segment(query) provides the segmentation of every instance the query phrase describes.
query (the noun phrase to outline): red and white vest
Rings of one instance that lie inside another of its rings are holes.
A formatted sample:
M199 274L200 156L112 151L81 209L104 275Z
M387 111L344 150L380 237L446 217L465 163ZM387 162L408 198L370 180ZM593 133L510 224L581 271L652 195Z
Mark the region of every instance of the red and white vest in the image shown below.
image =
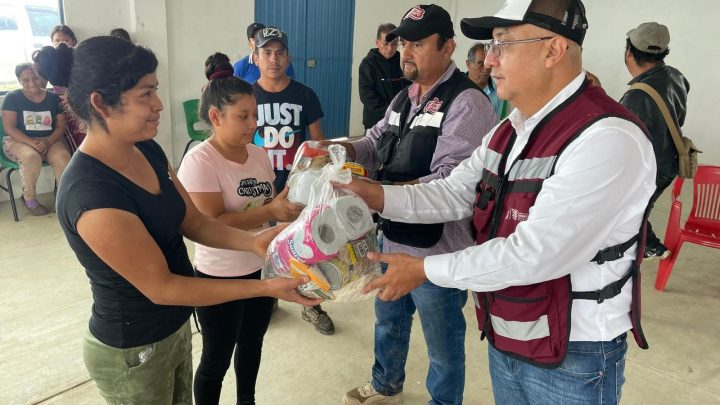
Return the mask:
M499 126L489 143L481 179L477 186L473 217L473 228L476 233L476 243L480 244L495 237L506 237L513 233L519 223L525 220L543 185L543 181L553 175L556 162L566 146L582 134L584 130L599 120L608 117L618 117L635 123L647 134L645 127L632 113L606 95L601 88L589 86L587 80L575 94L546 116L533 130L525 147L514 162L507 162L516 134L508 119ZM483 339L486 335L491 344L497 349L513 357L543 367L558 367L564 359L570 335L572 299L591 299L601 302L618 294L628 278L633 280L633 296L631 314L634 334L639 347L648 348L640 324L640 275L638 271L644 249L644 221L638 235L643 236L638 244L636 259L623 279L596 292L573 292L569 275L557 279L530 285L510 287L495 292L475 293L476 313ZM637 241L637 236L627 242L601 250L593 260L599 264L620 258L624 252ZM508 163L512 168L505 174Z

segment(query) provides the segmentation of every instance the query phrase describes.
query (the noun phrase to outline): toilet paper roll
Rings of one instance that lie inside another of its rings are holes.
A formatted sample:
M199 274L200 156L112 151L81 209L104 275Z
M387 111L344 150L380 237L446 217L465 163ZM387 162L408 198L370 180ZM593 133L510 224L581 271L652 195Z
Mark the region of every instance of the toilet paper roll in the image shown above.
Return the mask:
M287 183L289 188L288 196L287 198L290 202L303 205L307 205L311 196L313 188L318 186L315 184L322 172L321 170L307 170L303 171L299 171L295 173L289 178Z
M338 198L331 203L331 206L337 214L339 223L346 235L346 241L351 241L361 237L371 230L374 225L372 217L366 204L358 197L354 195L346 195Z
M289 263L290 259L294 258L306 264L313 264L336 257L338 252L344 245L347 240L344 232L338 221L337 216L333 210L327 206L323 206L314 209L301 223L293 225L294 232L289 232L276 242L278 258L284 263Z

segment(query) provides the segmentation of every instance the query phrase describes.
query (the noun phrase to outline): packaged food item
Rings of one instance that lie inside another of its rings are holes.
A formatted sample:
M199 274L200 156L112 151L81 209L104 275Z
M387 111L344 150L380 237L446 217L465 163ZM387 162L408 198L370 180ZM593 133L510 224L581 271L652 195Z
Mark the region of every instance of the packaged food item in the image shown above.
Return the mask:
M322 173L322 169L331 163L330 153L328 147L322 145L316 141L305 141L299 148L294 160L292 168L288 176L287 184L289 188L288 201L302 205L308 205L310 198L311 192L317 192L316 187L320 187L323 184L318 181ZM353 162L347 162L342 163L342 167L349 170L350 174L367 178L368 172L362 165ZM342 145L333 145L343 149Z

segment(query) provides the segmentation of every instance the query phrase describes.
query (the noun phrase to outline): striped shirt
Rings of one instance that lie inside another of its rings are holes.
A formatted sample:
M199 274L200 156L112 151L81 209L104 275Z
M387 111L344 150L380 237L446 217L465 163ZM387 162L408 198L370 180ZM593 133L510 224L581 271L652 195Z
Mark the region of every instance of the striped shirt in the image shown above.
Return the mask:
M497 124L497 117L487 97L477 89L468 89L459 94L445 112L445 119L442 125L430 166L431 174L417 179L423 184L432 180L446 177L459 163L469 157L473 151L481 145L483 137ZM440 242L429 248L419 248L400 244L386 239L383 245L383 252L394 253L406 253L417 257L454 252L474 244L471 234L469 219L446 222ZM356 153L356 161L374 172L379 166L376 156L376 147L379 139L389 126L390 108L387 108L384 118L368 131L365 137L352 143ZM418 100L419 84L413 83L408 89L411 106L406 122L410 122L428 97L442 83L448 80L457 68L452 62L440 79ZM390 105L394 104L395 98Z

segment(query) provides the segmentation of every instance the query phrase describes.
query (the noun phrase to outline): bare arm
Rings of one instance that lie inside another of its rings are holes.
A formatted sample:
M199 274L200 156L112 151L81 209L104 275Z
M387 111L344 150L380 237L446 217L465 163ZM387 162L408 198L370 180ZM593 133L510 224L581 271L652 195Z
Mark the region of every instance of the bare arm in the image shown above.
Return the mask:
M12 140L26 144L34 148L35 147L35 143L33 139L21 131L16 125L17 121L17 112L13 111L6 110L2 110L2 122L4 133L12 139Z
M67 123L66 117L65 113L61 113L56 116L56 121L55 128L49 138L48 142L49 142L48 146L52 145L60 140L63 136L65 132Z
M87 211L78 219L77 229L83 240L99 258L156 304L198 306L211 305L234 300L260 296L273 296L305 305L317 304L317 300L309 300L299 295L294 289L308 280L297 279L251 280L218 280L179 276L170 272L163 254L139 218L130 212L116 209L104 208Z
M271 238L264 242L264 238L257 238L256 236L264 235L265 231L257 234L231 227L216 219L202 214L198 209L181 183L177 178L172 168L168 167L169 172L177 190L183 198L186 208L186 213L180 229L181 233L189 239L206 246L224 249L254 252L261 257L265 256L267 246L277 232L274 232Z
M320 141L325 139L323 133L322 128L321 119L317 119L316 121L308 125L308 132L311 140Z
M210 217L216 218L225 224L237 228L247 230L254 229L262 225L271 220L277 220L283 222L293 221L302 212L303 207L291 203L286 199L288 191L287 187L269 203L248 211L238 212L226 212L221 192L190 192L189 195L199 211L203 214Z

